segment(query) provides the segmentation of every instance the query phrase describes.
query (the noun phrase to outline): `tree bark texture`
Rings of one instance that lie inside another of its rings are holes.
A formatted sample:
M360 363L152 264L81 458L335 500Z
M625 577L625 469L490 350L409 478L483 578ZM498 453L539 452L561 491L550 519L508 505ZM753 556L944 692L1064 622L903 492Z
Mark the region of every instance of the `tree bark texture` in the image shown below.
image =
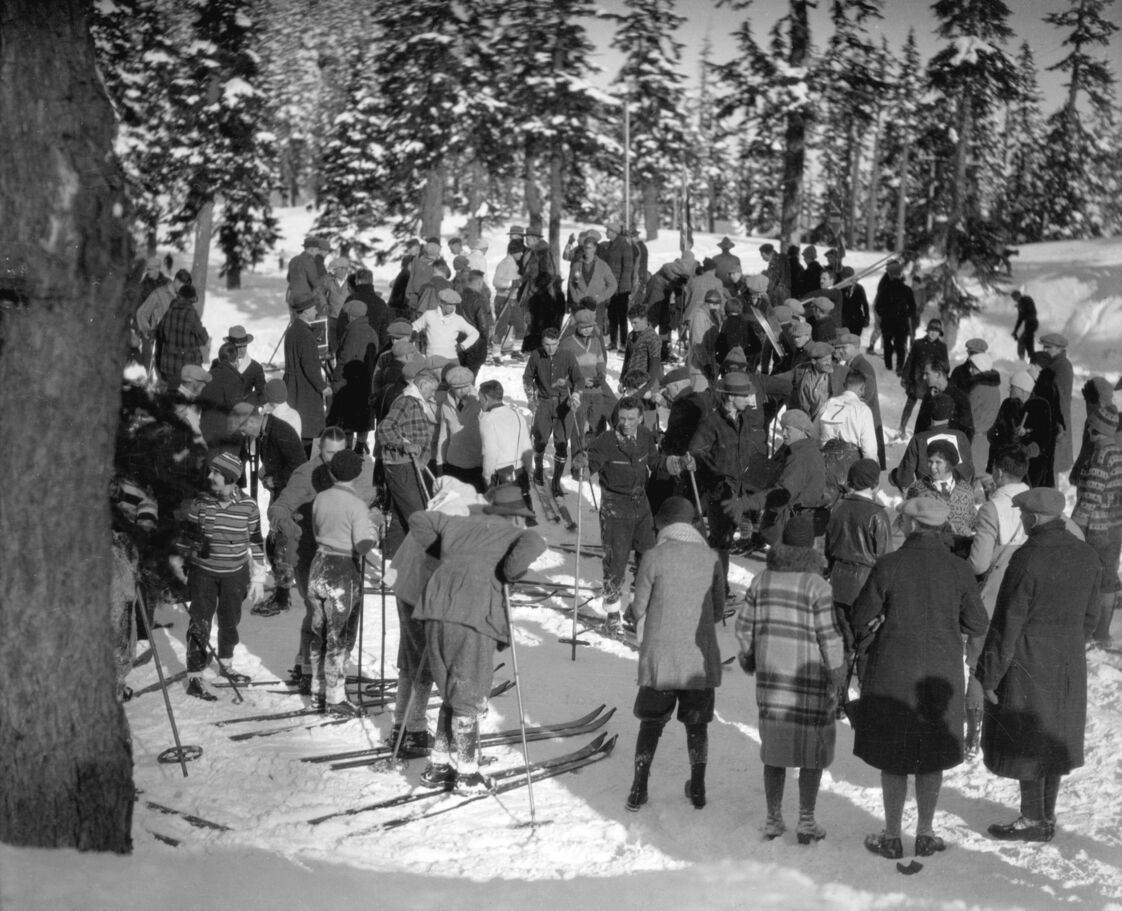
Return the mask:
M483 222L480 212L484 201L488 177L486 170L482 162L474 158L470 167L470 185L468 191L468 217L465 232L465 241L469 247L473 244L482 236Z
M531 232L540 235L543 221L543 201L541 191L536 179L535 168L537 156L528 142L524 151L523 172L523 195L529 221L528 226Z
M421 219L421 232L423 237L439 237L442 225L445 172L445 165L441 163L432 168L427 172L422 196Z
M195 305L201 319L204 313L209 263L209 254L213 232L214 200L212 196L201 205L196 219L192 268L192 282L197 294Z
M645 233L648 241L657 239L659 226L659 188L654 182L644 182L641 189Z
M786 118L780 235L784 247L797 237L806 152L806 117L802 108L798 107L788 113ZM790 0L790 50L789 63L792 68L805 67L809 48L808 0Z
M129 852L134 793L130 737L122 706L116 701L110 620L111 532L107 501L127 340L123 284L131 253L121 170L112 155L115 118L97 73L89 30L90 0L0 0L0 227L0 295L18 301L0 310L0 425L6 430L0 455L0 637L0 840L17 845L74 847L85 850Z
M548 225L548 239L552 253L554 263L561 264L561 249L560 245L561 223L564 206L564 192L563 173L564 157L562 148L559 141L555 140L551 145L549 166L550 188L550 209Z

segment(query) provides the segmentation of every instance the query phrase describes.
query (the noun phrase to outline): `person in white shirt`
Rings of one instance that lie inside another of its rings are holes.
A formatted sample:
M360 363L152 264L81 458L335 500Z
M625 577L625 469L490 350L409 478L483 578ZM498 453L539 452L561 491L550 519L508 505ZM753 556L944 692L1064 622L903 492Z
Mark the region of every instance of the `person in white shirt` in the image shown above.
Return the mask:
M475 392L471 370L458 365L447 370L444 379L449 391L438 399L437 415L438 431L436 460L438 476L447 475L470 485L479 493L483 493L486 487L482 467L482 454L479 424L481 406Z
M485 273L487 272L487 254L489 247L488 242L481 237L471 243L471 251L467 255L469 270L478 271Z
M447 362L457 362L460 349L470 348L479 338L479 331L466 320L455 312L457 305L461 303L461 294L450 288L444 288L438 293L439 309L426 311L412 323L414 330L425 334L427 341L427 355L431 357L442 357Z
M816 421L820 441L824 449L828 441L836 439L856 447L860 458L877 459L876 435L872 411L864 401L865 379L863 374L852 369L846 376L844 392L828 399Z
M265 394L266 402L262 409L264 413L270 414L290 425L295 431L298 437L302 435L302 422L299 412L287 403L287 388L283 380L275 378L268 381L265 385Z
M479 423L484 479L490 488L516 482L522 490L525 501L531 505L527 464L532 454L532 443L528 427L523 416L511 406L504 403L504 388L498 381L491 380L483 383L479 388L480 415Z

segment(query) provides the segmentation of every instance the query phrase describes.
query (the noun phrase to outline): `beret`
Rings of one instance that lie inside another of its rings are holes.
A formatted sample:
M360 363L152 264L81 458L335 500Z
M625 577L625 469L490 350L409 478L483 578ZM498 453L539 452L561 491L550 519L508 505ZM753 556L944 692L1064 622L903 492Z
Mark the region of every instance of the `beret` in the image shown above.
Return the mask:
M880 474L879 462L868 458L859 460L850 466L847 477L847 482L850 488L856 490L862 490L875 487L879 484Z
M445 375L445 381L448 386L455 387L469 386L473 384L474 378L470 369L460 366L449 368Z

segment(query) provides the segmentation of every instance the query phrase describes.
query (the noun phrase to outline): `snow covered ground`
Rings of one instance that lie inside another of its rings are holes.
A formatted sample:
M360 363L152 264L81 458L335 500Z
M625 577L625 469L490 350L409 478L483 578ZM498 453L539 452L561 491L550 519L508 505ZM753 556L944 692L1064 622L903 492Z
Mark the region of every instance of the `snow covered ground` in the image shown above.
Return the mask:
M181 683L170 690L182 741L204 749L184 780L178 766L157 764L156 755L173 743L160 694L143 695L125 706L133 734L136 784L143 792L134 812L134 855L122 857L0 847L0 907L17 911L128 909L299 908L327 902L335 907L523 909L532 901L548 907L675 909L726 908L1043 908L1059 903L1082 908L1122 908L1122 660L1097 653L1091 657L1086 765L1065 781L1058 807L1060 832L1050 845L1030 846L992 842L984 834L987 824L1016 816L1017 784L990 776L976 758L947 774L935 825L951 846L908 879L862 847L862 837L881 828L879 774L852 756L850 728L840 725L836 760L824 777L818 817L830 834L814 847L799 847L792 836L766 843L760 836L764 806L753 681L733 665L717 695L718 717L710 729L709 806L698 812L681 795L688 765L681 725L670 724L654 763L650 803L635 815L624 810L637 722L630 713L635 691L635 654L624 645L589 634L574 663L558 638L570 631L561 603L514 608L520 674L528 723L556 722L583 715L603 702L619 710L605 729L620 739L609 760L535 786L537 829L516 826L530 818L526 790L475 803L453 813L380 832L375 826L427 804L347 817L312 828L307 819L405 791L415 784L423 763L415 760L402 771L331 771L298 758L374 745L390 731L390 711L359 720L236 742L227 735L255 725L216 727L215 721L299 706L299 698L250 687L244 705L233 705L229 689L212 705L183 697ZM1122 240L1025 246L1015 263L1014 280L1037 300L1042 330L1067 333L1078 380L1097 372L1114 379L1122 366ZM244 290L228 293L218 287L216 261L203 319L211 335L219 339L237 322L254 334L253 355L265 362L284 329L283 274L274 267L246 277ZM293 611L269 619L245 614L235 665L258 678L281 679L292 662L300 617ZM1013 367L1012 308L1008 299L989 298L984 312L965 321L958 339L985 336L1005 377ZM155 635L168 674L183 669L186 613L162 606L156 619L173 625ZM362 673L379 674L382 600L368 595L365 605ZM574 579L574 556L552 549L533 566L532 577L566 583ZM484 731L517 726L517 699L512 692L493 700ZM898 382L881 369L885 426L894 426L903 403ZM311 215L299 209L284 212L285 247L296 252ZM230 831L206 830L148 808L149 800L226 825ZM514 399L521 395L520 367L485 368L481 378L499 378ZM559 755L590 739L586 737L530 744L533 759ZM386 600L386 673L392 675L396 645L395 607ZM667 232L651 246L654 266L677 255L677 233ZM741 239L736 250L749 270L756 269L758 240ZM596 514L582 501L584 541L599 542ZM733 584L746 584L761 564L735 558ZM129 682L138 689L157 680L151 662L136 668ZM579 574L586 583L599 580L599 561L584 557ZM731 624L717 631L726 658L737 651ZM505 236L497 230L491 237L491 267L503 256ZM547 523L543 531L552 542L574 541L575 535ZM519 761L518 748L500 747L497 768ZM715 249L715 238L700 235L694 247L700 255ZM496 680L510 679L510 654L503 653ZM797 815L793 780L787 794L788 820ZM880 257L856 252L849 258L857 268ZM577 509L576 483L566 480L568 507ZM393 277L392 265L376 273L380 286ZM915 829L913 805L905 818L905 832ZM865 280L871 300L879 272Z

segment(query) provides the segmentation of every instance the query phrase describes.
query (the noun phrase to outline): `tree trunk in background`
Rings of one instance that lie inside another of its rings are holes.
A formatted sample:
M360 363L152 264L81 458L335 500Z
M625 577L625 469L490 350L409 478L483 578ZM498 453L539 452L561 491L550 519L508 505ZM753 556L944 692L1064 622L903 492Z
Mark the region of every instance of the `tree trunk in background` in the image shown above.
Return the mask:
M552 253L554 262L560 269L561 259L560 237L561 229L561 220L564 207L564 191L563 174L564 156L562 148L559 142L555 140L550 147L549 173L550 191L550 210L548 226L548 239Z
M487 175L483 165L477 159L472 161L470 169L471 173L468 202L469 211L465 232L465 245L470 249L471 245L482 236L482 218L479 213L484 201L484 192L487 179Z
M900 169L899 188L897 199L896 241L894 251L898 254L904 250L906 235L907 192L909 171L909 161L911 145L908 139L903 146Z
M213 227L214 201L211 197L201 207L196 222L194 244L193 262L191 270L193 285L197 293L196 308L201 318L204 313L210 249Z
M855 130L851 147L851 165L849 179L849 190L848 209L844 234L847 249L852 249L855 245L859 190L861 154L861 143Z
M806 151L805 146L806 118L801 107L787 113L785 137L780 238L784 246L797 239ZM790 0L790 49L789 64L793 69L806 66L809 47L808 0Z
M440 163L429 170L426 175L421 204L421 233L423 237L440 237L443 212L443 206L445 171L444 163Z
M641 193L646 239L649 241L657 239L659 227L659 187L653 183L643 183Z
M96 70L89 30L90 0L3 0L0 11L0 292L19 301L0 313L0 425L9 431L0 450L0 475L7 480L0 494L0 782L0 839L9 844L129 852L134 791L130 737L122 706L117 701L110 620L111 532L107 502L127 341L127 306L121 291L131 255L123 177L113 154L115 119Z
M528 229L541 235L543 219L543 201L540 189L537 183L534 171L536 156L528 143L524 152L523 173L523 190L524 200L529 220Z
M875 250L877 225L877 188L879 179L880 157L880 142L883 125L882 118L878 109L874 126L868 187L866 201L866 228L865 245L867 250Z

